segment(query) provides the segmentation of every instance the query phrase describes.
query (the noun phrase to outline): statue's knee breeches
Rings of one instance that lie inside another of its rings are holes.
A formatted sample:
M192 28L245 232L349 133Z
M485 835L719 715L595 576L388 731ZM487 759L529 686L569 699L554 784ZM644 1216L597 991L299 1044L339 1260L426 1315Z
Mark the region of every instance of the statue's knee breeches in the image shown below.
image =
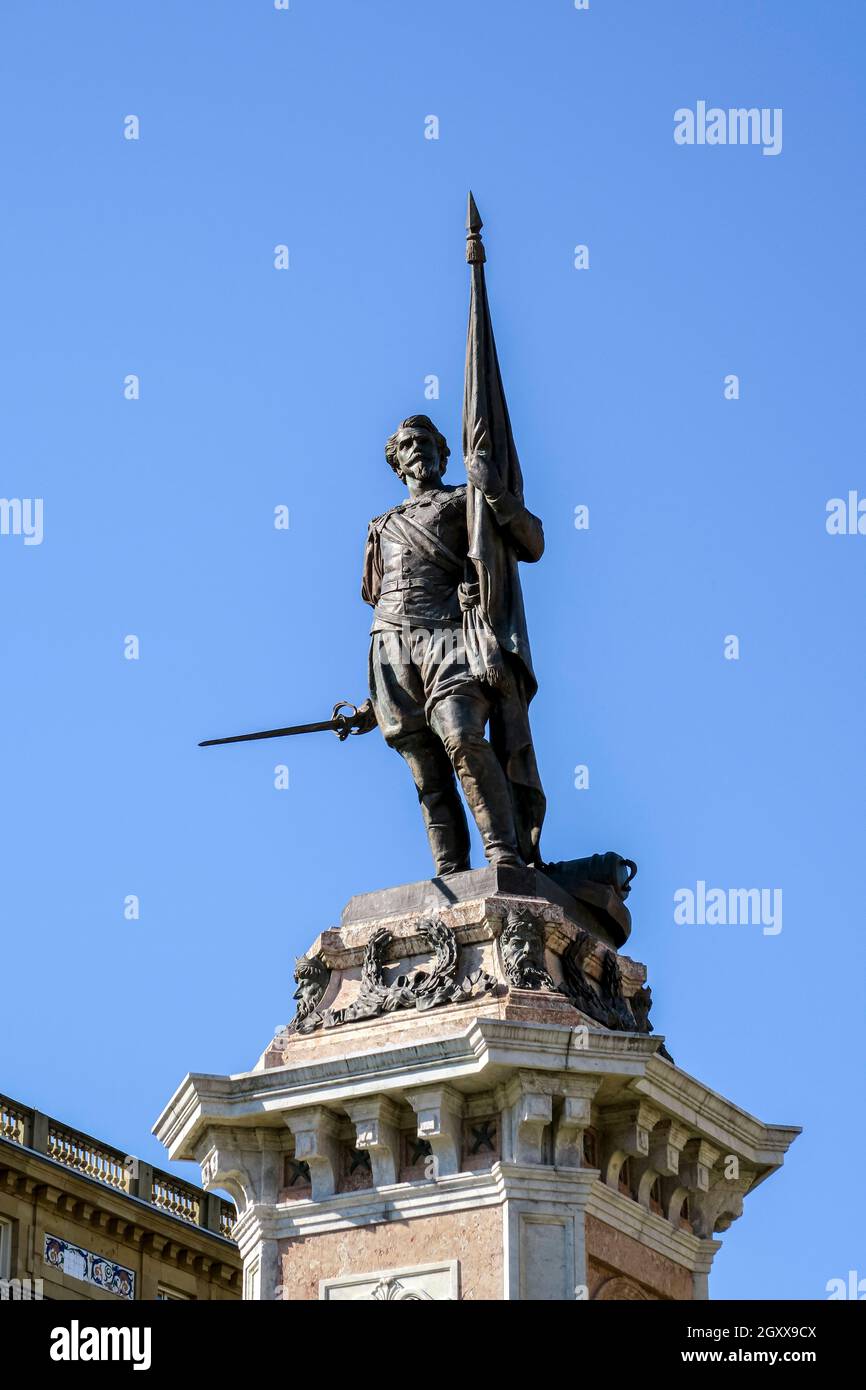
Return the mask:
M451 762L439 738L427 728L391 740L391 746L400 753L410 768L419 794L435 793L453 784L453 772Z

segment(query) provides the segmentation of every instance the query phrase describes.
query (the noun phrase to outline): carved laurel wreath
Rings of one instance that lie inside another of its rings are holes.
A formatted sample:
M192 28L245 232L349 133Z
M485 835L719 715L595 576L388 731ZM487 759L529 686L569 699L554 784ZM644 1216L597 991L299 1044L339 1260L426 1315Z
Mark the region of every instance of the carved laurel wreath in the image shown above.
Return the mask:
M330 971L319 956L314 962L304 956L296 963L295 980L306 980L311 987L306 1006L299 1008L290 1030L305 1033L320 1027L329 1028L351 1021L372 1018L399 1010L412 1008L424 1011L443 1004L460 1003L495 988L495 978L486 972L477 970L457 981L458 946L454 930L437 917L423 919L418 923L417 931L433 955L432 968L398 976L389 983L385 978L384 958L393 934L385 927L378 928L371 936L365 948L359 992L354 1001L343 1009L320 1010L318 1006L330 981Z
M454 929L435 916L419 920L416 930L433 956L431 967L385 979L385 958L394 934L382 926L369 937L364 953L359 991L352 1003L341 1009L322 1009L320 1005L331 979L331 971L321 956L298 958L294 977L299 986L297 1013L287 1031L301 1033L333 1028L346 1022L370 1019L404 1009L423 1011L442 1005L462 1003L496 988L495 977L479 969L457 981L459 950ZM499 943L505 977L513 988L550 991L563 995L580 1011L610 1030L650 1033L651 990L640 988L627 1000L619 964L615 951L603 949L600 982L594 982L584 968L587 956L597 943L588 931L581 930L562 955L562 982L556 986L544 965L544 928L528 909L520 908L508 912Z

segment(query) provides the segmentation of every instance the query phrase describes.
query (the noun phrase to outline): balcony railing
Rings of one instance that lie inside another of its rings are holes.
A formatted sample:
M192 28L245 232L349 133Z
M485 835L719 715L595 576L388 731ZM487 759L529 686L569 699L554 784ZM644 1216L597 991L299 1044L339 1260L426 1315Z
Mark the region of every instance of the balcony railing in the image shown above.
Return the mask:
M174 1216L191 1224L199 1224L200 1208L205 1194L201 1191L168 1176L154 1172L151 1201L156 1206Z
M3 1097L0 1097L0 1138L21 1144L25 1143L25 1136L27 1125L27 1109Z
M236 1210L233 1204L131 1156L7 1097L0 1095L0 1138L42 1154L67 1167L114 1190L145 1201L164 1213L189 1225L199 1226L232 1241Z

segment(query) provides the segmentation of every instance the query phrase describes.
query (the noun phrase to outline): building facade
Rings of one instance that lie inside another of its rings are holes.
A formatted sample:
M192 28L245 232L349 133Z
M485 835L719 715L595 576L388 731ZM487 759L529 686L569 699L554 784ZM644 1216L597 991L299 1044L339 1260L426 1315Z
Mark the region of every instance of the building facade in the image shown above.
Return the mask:
M197 1188L16 1101L0 1096L0 1297L58 1300L188 1300L240 1298L240 1261L233 1233L236 1212L232 1203Z

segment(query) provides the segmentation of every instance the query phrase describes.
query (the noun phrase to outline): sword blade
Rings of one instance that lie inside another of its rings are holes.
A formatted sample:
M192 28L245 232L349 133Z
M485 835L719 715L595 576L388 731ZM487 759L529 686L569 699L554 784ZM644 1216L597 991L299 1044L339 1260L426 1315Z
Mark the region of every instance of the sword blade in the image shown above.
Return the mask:
M202 741L197 745L203 747L288 736L321 731L335 731L338 727L337 721L333 719L326 721L282 728Z

